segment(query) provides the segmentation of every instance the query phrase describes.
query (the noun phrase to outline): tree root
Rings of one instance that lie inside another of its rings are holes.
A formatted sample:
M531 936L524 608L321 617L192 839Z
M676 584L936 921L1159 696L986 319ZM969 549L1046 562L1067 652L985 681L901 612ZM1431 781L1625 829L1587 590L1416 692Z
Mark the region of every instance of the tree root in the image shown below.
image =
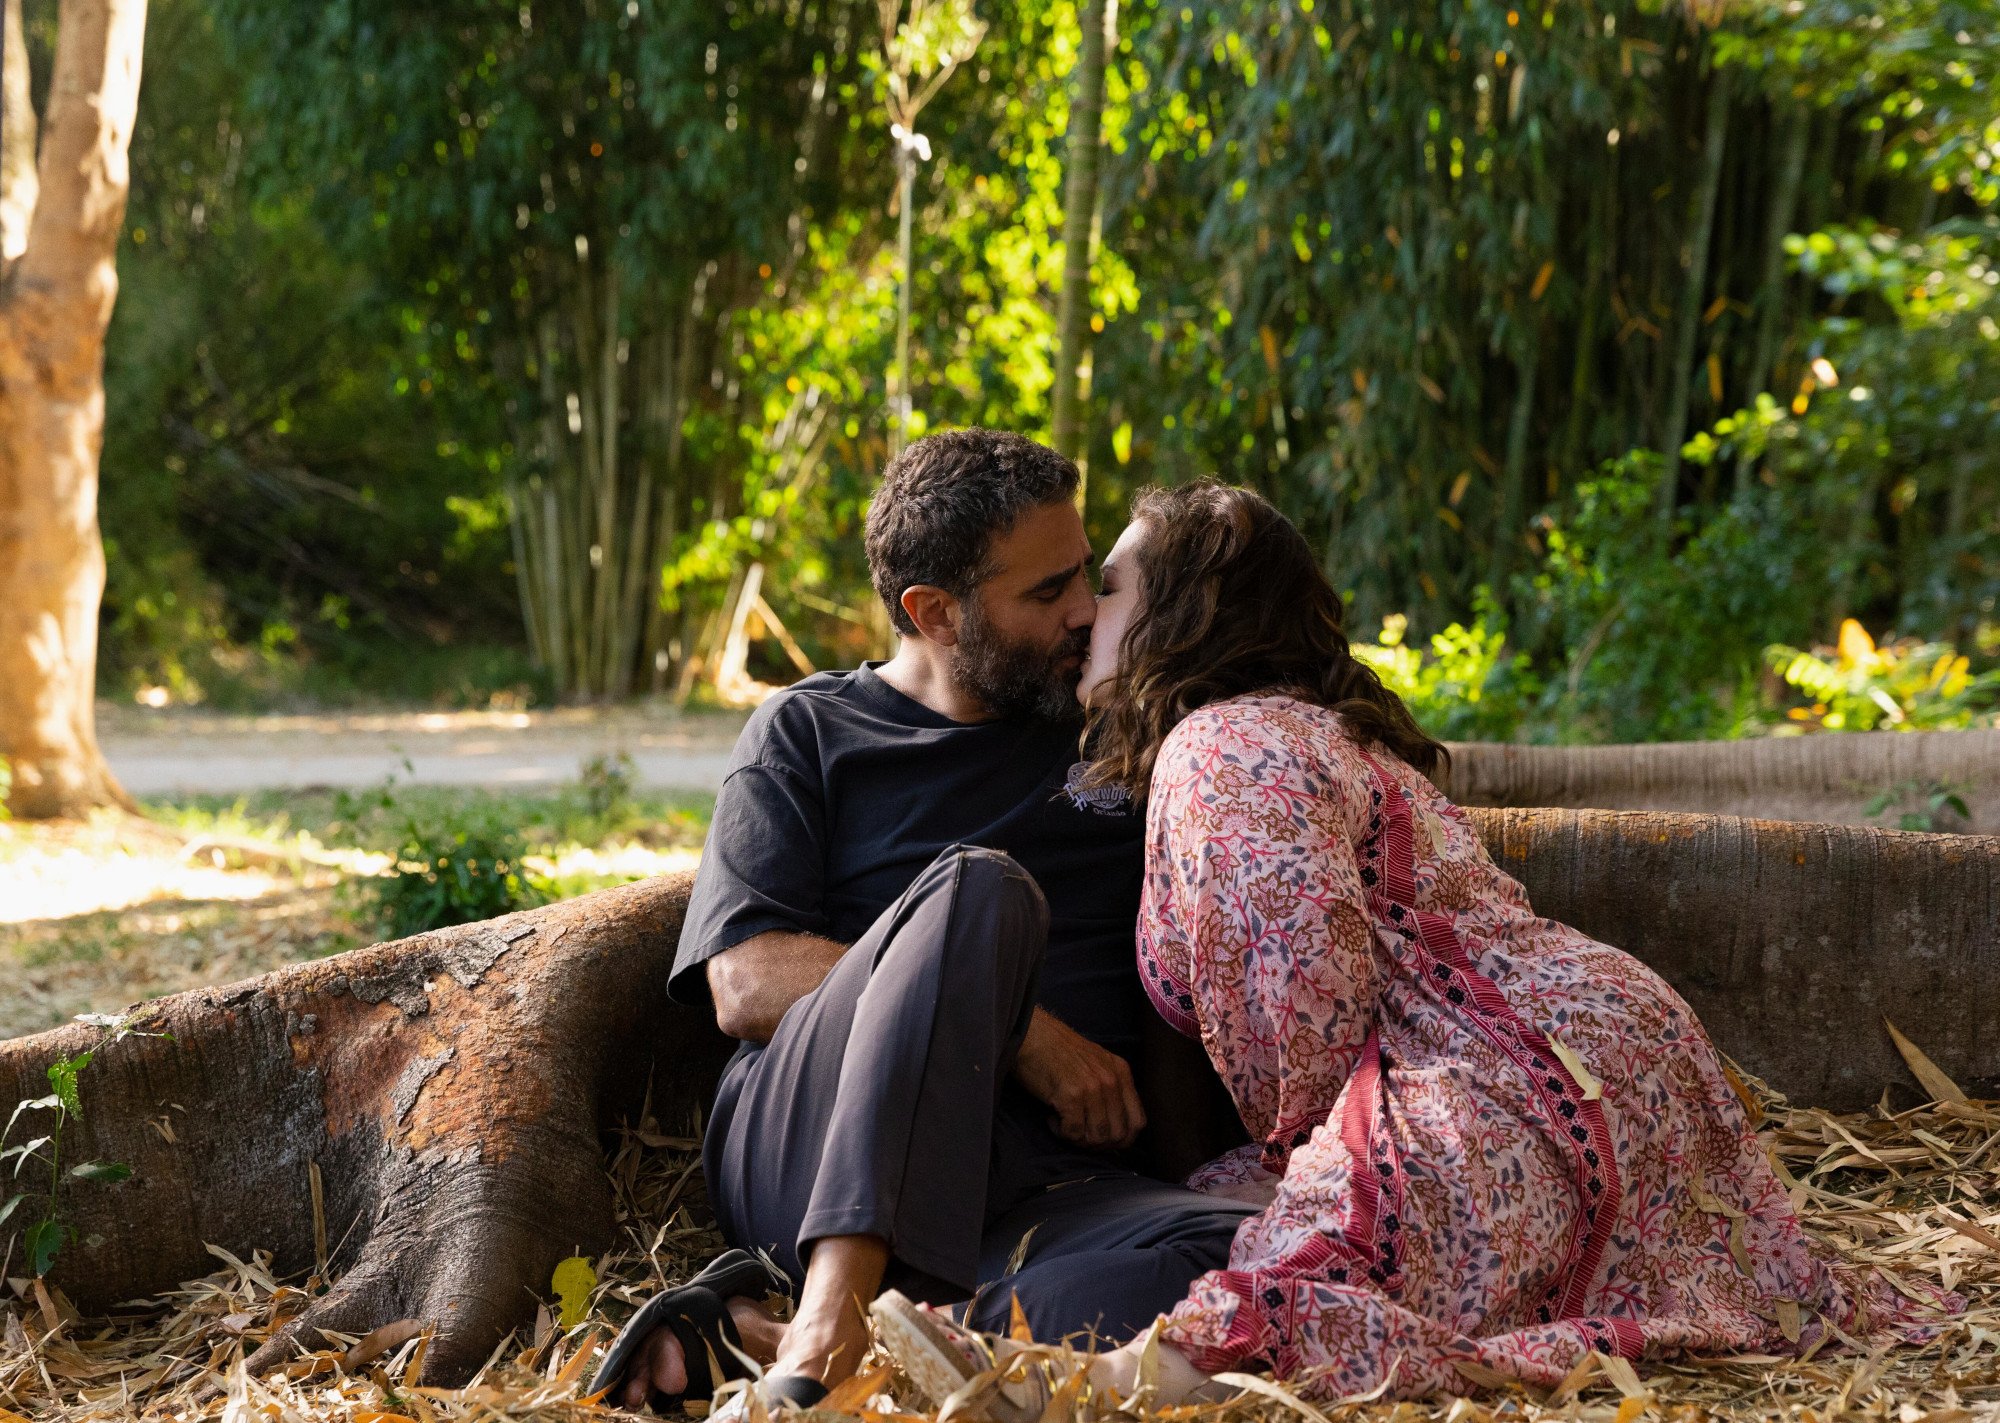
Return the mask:
M64 1182L61 1216L75 1230L51 1277L87 1313L167 1288L211 1269L210 1242L244 1258L267 1249L279 1274L302 1274L317 1263L313 1168L321 1175L332 1290L290 1321L249 1360L259 1370L327 1344L322 1330L356 1335L405 1318L436 1327L423 1377L446 1385L469 1377L508 1331L529 1320L559 1260L608 1248L613 1224L601 1134L651 1096L659 1119L691 1134L731 1047L704 1013L669 1005L664 991L692 876L680 874L284 969L244 983L176 995L143 1009L137 1025L172 1037L129 1037L105 1047L79 1079L85 1115L64 1133L64 1162L119 1161L135 1169L125 1183ZM1638 954L1687 996L1723 1050L1801 1101L1837 1109L1870 1103L1905 1070L1878 1019L1891 1017L1971 1092L2000 1081L2000 982L1987 970L2000 946L2000 838L1919 835L1706 816L1536 810L1468 812L1498 863L1525 883L1538 910ZM100 1030L77 1025L0 1045L0 1107L47 1092L47 1065L97 1044ZM1151 1115L1205 1137L1194 1085L1162 1095L1145 1089ZM0 1234L0 1253L21 1259L18 1232L41 1211L31 1199ZM1211 1139L1175 1142L1184 1166L1215 1149Z

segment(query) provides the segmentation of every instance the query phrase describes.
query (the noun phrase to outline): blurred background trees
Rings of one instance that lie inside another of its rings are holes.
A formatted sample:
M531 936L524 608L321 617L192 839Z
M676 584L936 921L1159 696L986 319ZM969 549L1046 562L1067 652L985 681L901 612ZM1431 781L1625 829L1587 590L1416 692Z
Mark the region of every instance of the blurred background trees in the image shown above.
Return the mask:
M2000 306L1998 7L1990 3L1700 5L1127 0L1107 30L1090 288L1071 337L1091 369L1078 420L1093 537L1108 543L1135 486L1211 472L1261 488L1305 526L1352 597L1352 626L1448 733L1561 740L1702 736L1849 723L1786 648L1838 667L1845 619L1862 627L1903 723L1990 719L2000 650ZM234 0L155 0L111 353L103 515L110 555L103 670L110 694L240 705L359 695L458 703L696 693L870 656L884 639L860 563L859 520L892 438L901 216L910 216L909 430L978 421L1047 435L1053 415L1070 115L1089 4L980 0L967 12L985 31L927 105L903 205L880 5L854 0L604 0L414 9L365 0L275 10ZM27 0L28 48L44 76L54 4Z

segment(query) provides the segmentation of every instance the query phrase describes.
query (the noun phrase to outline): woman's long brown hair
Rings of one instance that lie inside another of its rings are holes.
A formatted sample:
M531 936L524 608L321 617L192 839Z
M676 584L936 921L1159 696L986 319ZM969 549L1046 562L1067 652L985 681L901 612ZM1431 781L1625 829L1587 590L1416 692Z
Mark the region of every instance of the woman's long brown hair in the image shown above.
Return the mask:
M1352 654L1342 627L1343 602L1300 532L1269 502L1253 492L1206 479L1182 486L1142 491L1132 506L1132 520L1147 529L1138 547L1141 604L1122 639L1119 670L1094 698L1085 737L1092 763L1090 783L1123 786L1137 801L1146 798L1155 757L1168 734L1192 711L1219 700L1251 694L1283 694L1333 709L1356 738L1386 749L1429 776L1448 758L1444 747L1420 728L1400 698Z

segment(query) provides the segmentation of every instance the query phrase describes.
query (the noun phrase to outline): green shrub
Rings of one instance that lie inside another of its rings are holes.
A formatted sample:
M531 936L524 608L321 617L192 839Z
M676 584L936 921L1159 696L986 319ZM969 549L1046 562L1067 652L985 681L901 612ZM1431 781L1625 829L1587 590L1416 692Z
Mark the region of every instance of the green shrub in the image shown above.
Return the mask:
M451 815L430 825L407 819L394 871L368 886L388 934L400 937L451 925L485 920L545 901L540 888L522 867L524 847L518 833L491 820L474 816Z
M1508 740L1519 732L1525 711L1540 689L1525 654L1507 651L1507 621L1482 588L1476 600L1476 613L1470 625L1453 623L1420 647L1407 643L1408 618L1398 613L1385 619L1377 643L1352 643L1353 654L1376 671L1387 687L1401 697L1426 732L1446 740Z
M1953 646L1907 638L1878 645L1861 624L1851 617L1842 623L1837 646L1806 651L1781 644L1767 648L1766 658L1787 685L1806 695L1810 704L1785 709L1785 724L1829 730L1907 730L1964 729L1994 721L1993 710L2000 705L2000 669L1973 675L1970 660Z
M623 751L608 755L601 754L588 759L580 766L578 784L587 814L600 820L611 821L620 819L632 812L637 770L630 756Z

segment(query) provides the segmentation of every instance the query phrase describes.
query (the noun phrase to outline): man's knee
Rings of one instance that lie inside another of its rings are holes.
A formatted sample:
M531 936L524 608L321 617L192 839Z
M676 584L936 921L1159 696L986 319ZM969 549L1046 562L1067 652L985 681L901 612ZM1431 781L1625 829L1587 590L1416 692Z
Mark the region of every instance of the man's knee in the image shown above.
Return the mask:
M1002 851L974 846L955 846L943 852L939 860L950 863L963 902L999 914L1022 916L1045 928L1048 914L1045 898L1033 876L1011 856Z
M949 930L940 936L935 948L949 958L954 950L978 948L981 957L1018 955L1038 962L1047 938L1048 910L1044 896L1031 874L1007 853L983 847L959 845L942 851L915 887L922 896L949 896Z

